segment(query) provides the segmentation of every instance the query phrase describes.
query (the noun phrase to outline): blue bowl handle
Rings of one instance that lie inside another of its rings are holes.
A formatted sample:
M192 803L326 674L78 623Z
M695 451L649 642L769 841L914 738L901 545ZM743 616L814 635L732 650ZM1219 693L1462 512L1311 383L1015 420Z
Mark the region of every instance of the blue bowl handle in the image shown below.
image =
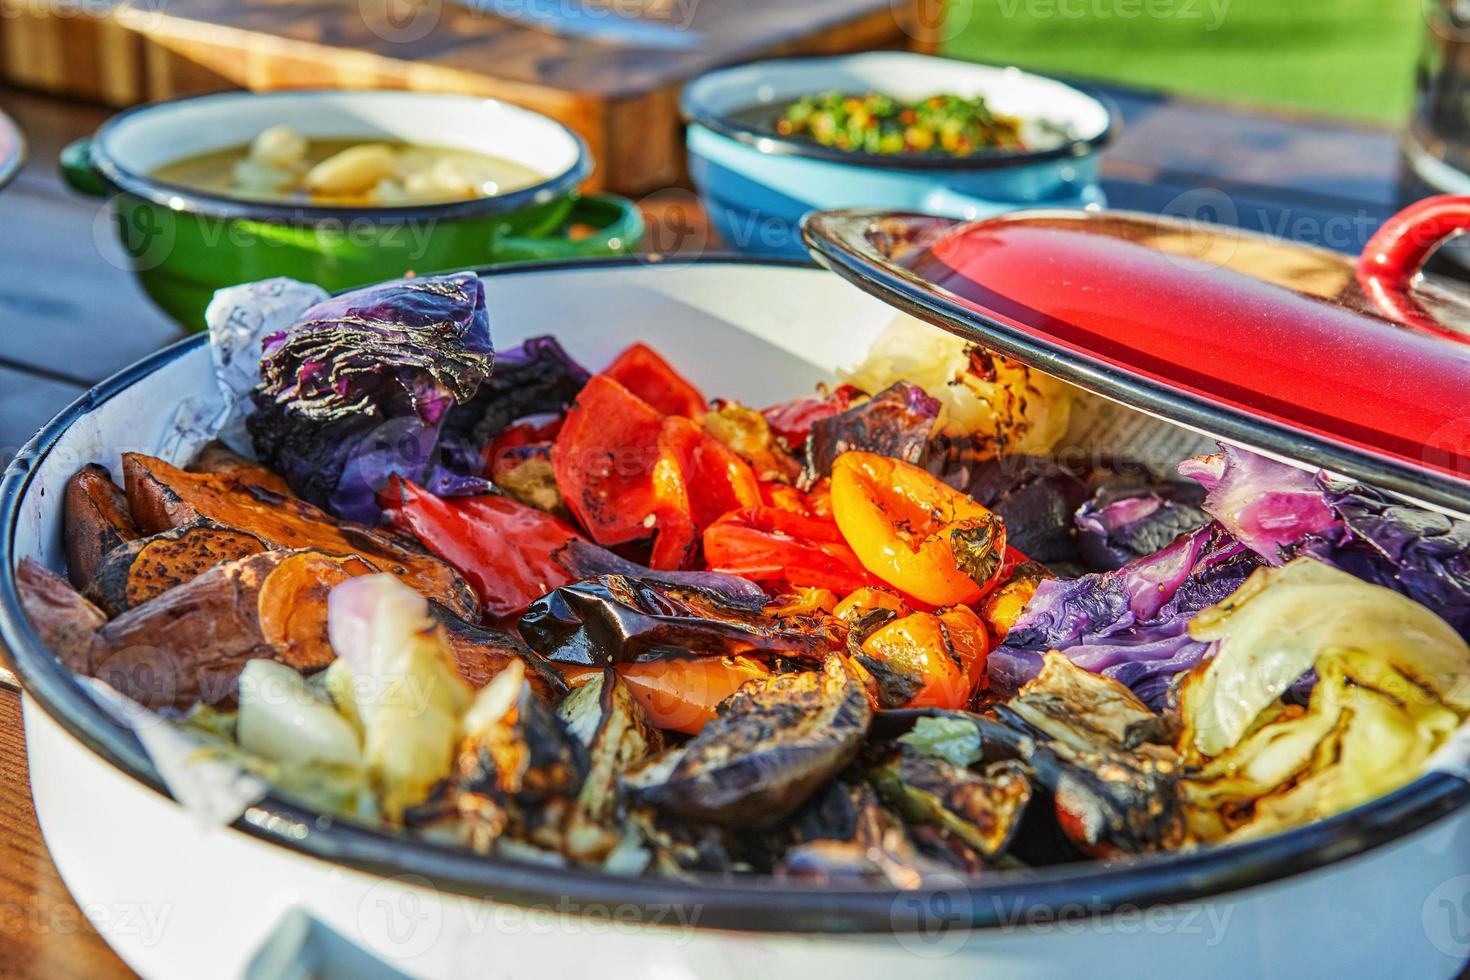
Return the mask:
M944 216L970 220L987 217L1004 212L1030 208L1069 209L1096 208L1105 205L1105 198L1100 188L1093 183L1079 188L1076 192L1032 201L1000 201L973 196L946 186L936 186L922 200L921 207L923 211Z

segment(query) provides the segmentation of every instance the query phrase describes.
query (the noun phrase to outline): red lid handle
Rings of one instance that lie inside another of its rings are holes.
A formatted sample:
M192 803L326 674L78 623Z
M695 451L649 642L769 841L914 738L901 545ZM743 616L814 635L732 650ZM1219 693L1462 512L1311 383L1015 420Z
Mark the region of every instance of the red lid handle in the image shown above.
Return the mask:
M1432 252L1447 239L1470 228L1470 196L1439 195L1416 202L1390 217L1367 243L1358 260L1357 273L1360 280L1370 277L1390 289L1406 289Z
M1414 278L1435 249L1448 239L1470 228L1470 196L1438 195L1412 204L1390 217L1370 239L1357 260L1356 274L1359 284L1376 303L1384 315L1399 322L1437 334L1464 338L1449 331L1426 314L1408 294Z

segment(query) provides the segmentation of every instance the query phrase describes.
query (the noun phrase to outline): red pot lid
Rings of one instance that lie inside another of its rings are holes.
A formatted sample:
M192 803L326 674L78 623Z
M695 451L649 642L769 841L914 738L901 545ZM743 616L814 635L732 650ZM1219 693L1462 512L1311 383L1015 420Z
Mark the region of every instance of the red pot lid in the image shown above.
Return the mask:
M809 248L827 266L896 306L1079 386L1233 442L1330 470L1457 512L1470 511L1470 286L1418 272L1435 245L1470 225L1470 198L1440 197L1415 204L1385 224L1358 259L1232 228L1124 212L1025 211L972 223L911 214L841 211L812 214L803 228Z

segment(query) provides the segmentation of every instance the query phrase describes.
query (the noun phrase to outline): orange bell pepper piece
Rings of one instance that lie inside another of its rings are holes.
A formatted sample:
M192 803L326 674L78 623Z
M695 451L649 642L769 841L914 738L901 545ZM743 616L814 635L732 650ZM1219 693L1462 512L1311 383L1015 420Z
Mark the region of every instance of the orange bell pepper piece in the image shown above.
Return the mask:
M962 709L986 680L985 667L990 647L989 636L980 618L968 607L959 606L936 613L917 612L889 622L869 635L861 645L863 654L918 686L912 695L900 705L891 703L885 704L869 688L876 707L931 707L952 710Z
M976 603L998 583L1006 550L1004 521L965 494L954 490L924 470L901 460L853 450L837 457L831 470L831 507L839 529L864 566L879 579L926 604L938 606Z

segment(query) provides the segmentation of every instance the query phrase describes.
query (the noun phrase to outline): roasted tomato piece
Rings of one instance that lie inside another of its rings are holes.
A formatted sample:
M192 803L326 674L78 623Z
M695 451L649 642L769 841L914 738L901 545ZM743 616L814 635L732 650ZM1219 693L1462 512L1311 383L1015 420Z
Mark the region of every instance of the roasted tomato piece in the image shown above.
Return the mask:
M708 403L702 394L689 382L679 374L659 355L645 344L636 343L624 350L601 374L616 381L663 414L700 418L706 412Z
M734 574L760 582L784 582L791 585L830 589L842 595L874 582L845 540L834 522L761 505L729 513L709 526L703 536L705 561L711 570Z
M921 601L935 606L975 603L998 583L1006 549L1004 524L995 514L914 464L854 450L838 457L832 466L831 499L833 515L846 540L866 568L884 582Z
M551 449L551 460L556 482L572 513L597 544L614 545L650 536L656 504L651 473L659 453L659 438L664 416L621 384L605 375L594 376L577 396Z
M716 707L748 681L767 677L770 673L760 661L743 656L657 659L614 666L634 696L643 706L653 724L662 729L697 734L714 715Z
M862 640L860 662L874 679L869 692L878 707L891 709L896 707L956 709L964 707L985 679L985 665L991 643L983 623L969 607L958 606L938 613L916 612L882 625Z
M456 568L468 580L480 598L486 616L496 618L521 614L531 602L572 580L552 556L578 534L567 524L550 514L507 497L491 495L442 499L410 482L394 477L382 496L385 511L394 527L413 533L429 550Z

